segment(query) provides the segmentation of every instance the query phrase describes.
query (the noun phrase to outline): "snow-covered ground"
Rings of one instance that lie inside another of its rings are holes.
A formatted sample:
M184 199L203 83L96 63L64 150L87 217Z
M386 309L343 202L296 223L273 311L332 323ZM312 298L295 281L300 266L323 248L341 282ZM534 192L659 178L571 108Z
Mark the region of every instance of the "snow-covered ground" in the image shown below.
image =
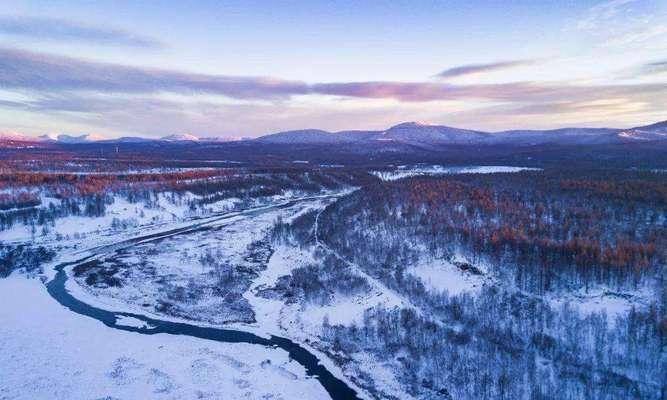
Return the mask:
M34 169L33 172L39 172L42 174L49 174L53 175L60 174L68 174L80 176L91 175L106 176L127 175L150 174L175 173L178 172L201 171L207 171L216 170L216 168L210 167L164 167L142 168L138 169L134 168L128 169L111 170L103 171L83 171L80 169L86 165L81 164L72 163L64 166L71 167L73 170L61 169L43 169L45 170Z
M601 287L596 288L588 291L582 290L561 295L549 295L546 300L554 307L562 307L566 305L571 309L576 311L583 315L587 315L604 312L607 315L609 324L613 324L617 316L627 314L633 308L646 308L653 298L657 295L658 291L654 294L649 286L645 286L636 290L620 292L615 291Z
M398 300L381 292L375 291L365 296L334 296L331 302L324 305L295 303L286 305L281 299L272 299L256 295L259 290L274 287L279 277L289 275L293 269L304 266L311 262L317 262L310 249L301 249L297 247L286 245L281 245L276 248L269 261L267 267L253 283L251 287L244 295L249 301L256 313L257 326L268 332L281 330L289 335L303 340L316 338L321 332L322 324L326 317L332 325L339 324L348 326L362 321L365 310L380 305L390 308L399 304Z
M80 286L72 289L78 292L82 290L104 302L117 301L131 306L135 311L165 314L211 324L221 324L233 322L248 322L253 320L252 309L243 304L244 300L229 294L241 295L254 275L266 268L264 258L271 254L267 236L278 217L288 220L314 207L324 207L321 201L314 200L310 202L262 212L255 215L236 216L215 224L215 228L167 238L158 243L150 242L125 249L122 254L103 259L102 267L118 269L114 276L120 278L122 286L88 285L84 282L89 274L83 274L77 278ZM235 281L224 285L220 284L215 266L225 264L237 272L230 279ZM164 311L164 304L170 305L168 312ZM220 293L219 288L227 293Z
M244 297L248 300L255 312L256 325L262 332L277 332L283 329L284 321L292 318L289 305L285 305L283 301L279 299L272 299L261 296L258 296L258 291L264 289L274 287L281 276L290 275L293 269L306 265L314 260L312 253L290 246L278 246L273 252L265 270L260 273L259 277L254 280L249 290L244 293ZM287 326L291 323L287 321Z
M438 259L426 259L409 266L407 272L419 278L426 288L436 293L445 291L450 295L457 295L465 292L474 293L478 292L488 279L482 276L464 272L448 260Z
M293 339L316 354L333 374L349 383L360 376L369 377L383 394L397 398L410 398L395 377L395 369L401 366L360 351L351 355L354 362L336 365L324 355L333 354L322 339L322 324L326 320L332 325L360 325L366 310L376 307L409 307L421 312L410 300L364 272L361 267L343 259L353 272L367 280L370 288L367 293L350 296L335 294L324 306L260 295L262 290L274 287L281 277L292 274L293 269L317 262L316 251L341 256L318 240L306 246L270 243L269 236L272 225L279 217L288 222L309 211L322 209L331 199L319 199L248 214L237 213L222 221L187 214L186 208L169 199L157 209L143 210L121 199L114 202L103 221L84 217L88 222L68 228L73 232L84 231L89 235L72 241L79 249L146 234L156 230L164 231L193 224L195 217L210 228L129 247L106 261L121 263L122 286L88 286L84 275L68 281L68 289L81 301L115 311L128 311L160 318L212 326L224 324L265 336L273 334ZM56 398L94 399L112 396L119 398L261 398L275 386L282 391L273 398L328 398L324 390L280 350L242 344L231 345L161 334L149 336L112 330L97 322L69 312L50 299L38 282L12 277L0 282L0 293L13 301L0 304L0 399L42 398L44 393L57 393ZM473 294L490 282L489 269L480 265L481 274L462 270L457 263L467 261L457 254L452 260L421 259L407 268L407 273L416 276L433 292L447 291L451 295L467 292ZM239 318L225 314L229 306L220 294L205 292L213 286L211 265L199 261L207 254L213 254L215 259L248 271L238 289L254 318ZM605 310L609 314L627 312L636 299L600 292L548 299L553 305L574 304L583 314ZM143 213L142 224L116 232L109 226L114 215L139 217ZM181 312L169 314L159 308L160 300L176 303ZM174 287L182 288L187 295L181 300L165 297L167 288L173 292ZM143 321L123 316L118 325L139 327ZM258 256L252 245L258 243L271 248ZM484 166L486 172L516 172L492 170ZM31 377L22 381L21 374ZM226 203L218 211L231 206ZM280 196L275 203L286 200ZM41 364L50 366L42 371Z
M180 196L176 196L165 193L159 193L156 203L150 206L143 202L131 203L121 196L115 196L113 203L107 205L105 215L100 217L70 216L55 219L54 226L48 226L45 232L40 225L33 235L31 226L18 222L9 229L0 231L0 241L11 242L25 242L50 244L55 242L84 240L88 236L93 235L98 238L100 234L114 234L122 230L141 227L180 220L198 215L189 209L187 201L198 197L188 192ZM222 201L218 208L215 204L208 207L216 211L224 211L233 207L233 201ZM57 199L42 195L42 207L47 207L51 203L60 203Z
M371 292L366 295L346 296L334 295L330 303L323 305L298 303L286 303L279 299L272 299L257 295L259 290L273 287L281 276L289 275L293 269L304 266L316 260L311 248L301 248L289 245L279 245L275 249L266 268L254 282L245 295L255 311L257 321L254 325L262 332L276 332L301 343L309 343L313 348L331 353L331 349L325 347L321 340L323 322L328 319L330 325L358 326L362 323L365 311L375 307L393 308L402 305L401 299L394 293L386 289L382 291L376 286L371 286ZM362 375L370 376L378 388L386 395L404 399L411 399L396 379L392 366L383 364L369 355L360 353L355 355L355 363L349 363L343 366L343 373L347 382ZM332 371L338 371L341 366L328 363L327 368Z
M272 287L279 277L290 274L292 269L314 260L311 250L279 246L274 248L272 254L264 266L248 260L249 253L248 245L259 240L265 240L273 224L279 216L285 221L289 221L306 212L324 207L331 199L314 199L290 207L274 209L252 215L239 215L212 225L215 229L175 236L159 242L158 247L153 243L140 244L124 250L115 260L120 261L126 266L129 274L122 287L90 287L83 282L83 278L69 280L66 287L76 297L92 305L119 312L132 312L172 321L185 321L204 326L226 326L248 331L266 337L272 334L291 338L309 348L333 374L354 386L343 374L341 370L322 353L307 343L317 342L325 315L334 323L348 324L362 319L364 310L373 305L362 298L350 305L350 299L342 299L327 307L306 307L302 309L299 304L286 304L279 300L272 300L255 295L257 288ZM155 309L158 300L164 297L163 283L184 287L195 285L210 286L210 268L200 265L199 258L208 251L213 251L217 259L236 265L243 265L258 272L257 276L243 295L252 307L256 321L229 323L235 320L225 317L225 304L215 303L222 297L212 294L178 304L185 311L171 316ZM124 317L117 323L127 326L141 326L141 321ZM154 276L140 276L142 268Z
M467 174L471 173L478 174L503 173L512 173L529 170L534 171L541 170L538 168L518 167L508 166L480 166L458 167L445 167L437 165L431 166L402 166L395 170L391 171L375 171L370 172L384 181L390 181L413 176L432 175L461 174Z
M97 244L103 244L105 236L111 240L116 240L119 234L138 233L144 230L197 218L205 218L220 213L232 211L241 208L249 208L282 203L298 198L317 195L292 191L285 191L279 195L253 198L245 201L237 198L227 198L198 207L193 211L188 202L200 200L204 197L188 192L182 193L160 192L150 205L142 201L133 203L119 195L114 196L113 203L106 205L105 215L99 217L71 216L56 219L54 226L48 226L45 231L42 226L37 226L33 233L32 226L18 221L9 229L0 230L0 241L14 244L24 243L78 247L80 248L91 247ZM42 203L39 207L47 208L50 204L59 205L61 201L39 192ZM324 191L318 195L325 196L337 193L345 193L345 191L335 192Z
M73 313L56 303L47 293L43 285L38 281L15 275L6 279L0 279L0 322L0 399L53 399L57 400L130 399L321 399L329 397L317 381L306 376L305 371L299 364L290 360L286 352L279 349L247 344L227 344L181 336L164 334L146 335L110 329L98 321Z

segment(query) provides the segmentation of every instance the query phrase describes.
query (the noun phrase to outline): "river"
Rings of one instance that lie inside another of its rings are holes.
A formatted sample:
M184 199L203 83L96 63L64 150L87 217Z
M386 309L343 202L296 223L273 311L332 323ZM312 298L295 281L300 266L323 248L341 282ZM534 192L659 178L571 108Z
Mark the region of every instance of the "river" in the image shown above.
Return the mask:
M290 357L304 367L308 375L318 380L333 400L359 399L357 392L341 380L336 377L322 365L316 356L303 347L289 339L272 335L266 338L241 330L198 326L193 324L167 321L148 317L144 315L124 312L115 312L95 307L76 298L65 288L68 279L67 268L79 265L99 256L99 254L94 254L73 262L59 264L55 268L56 276L46 284L49 295L71 311L100 321L109 328L149 335L161 333L187 336L227 343L247 343L270 347L278 347L288 352ZM186 234L202 228L212 220L205 221L159 234L154 233L126 240L113 245L102 246L94 250L116 250L148 241L161 239L176 234ZM229 214L228 218L240 215L249 215L295 204L300 201L314 200L312 197L292 201L273 206L265 207ZM129 317L144 322L143 326L128 326L117 322L124 317ZM214 221L221 220L228 216L221 216Z

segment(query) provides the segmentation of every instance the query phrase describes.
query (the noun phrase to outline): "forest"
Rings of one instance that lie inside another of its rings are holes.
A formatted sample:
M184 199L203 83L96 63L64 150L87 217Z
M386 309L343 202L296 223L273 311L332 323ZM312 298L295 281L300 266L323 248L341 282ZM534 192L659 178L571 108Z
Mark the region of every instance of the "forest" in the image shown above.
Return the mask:
M259 168L197 168L193 169L158 171L103 173L82 172L0 171L0 231L9 229L18 223L35 227L35 233L53 226L56 219L71 216L99 217L105 215L106 207L119 197L133 203L141 203L150 208L158 208L158 196L163 194L175 204L186 203L190 210L205 212L207 207L213 203L232 198L239 199L243 204L256 199L292 193L317 194L323 191L363 185L378 179L362 170L339 169Z
M667 185L662 174L588 172L575 179L573 171L552 171L494 175L474 174L443 177L423 177L369 185L331 206L322 215L321 236L349 258L378 271L395 268L414 255L416 242L422 244L432 256L437 257L459 253L505 277L508 282L524 290L539 294L560 289L570 290L601 283L613 289L635 288L656 276L664 264L667 245ZM370 251L359 250L359 243L374 246Z
M233 198L240 209L279 199L337 191L339 197L322 208L306 209L288 220L267 220L267 239L248 244L243 261L228 261L219 248L202 253L196 260L206 272L182 285L164 264L153 266L141 261L130 269L123 261L83 265L72 273L89 287L120 289L125 283L116 274L132 272L162 284L155 312L187 319L193 306L214 299L222 305L200 311L212 321L253 323L255 312L246 298L254 280L264 272L276 248L298 249L313 259L288 269L271 285L256 288L256 297L278 301L307 315L309 309L334 307L347 301L361 306L359 320L347 324L333 323L327 317L309 332L311 344L341 365L357 384L377 398L402 398L389 393L368 365L387 367L404 392L417 399L495 398L500 399L661 399L665 397L667 329L665 277L667 256L667 181L663 172L616 169L595 170L554 168L513 173L434 175L383 181L364 168L275 167L185 168L115 172L18 171L0 174L0 232L21 225L32 227L32 236L47 235L58 219L74 216L103 218L117 201L141 206L142 214L154 209L165 215L169 204L192 211L191 218L209 214L215 205ZM7 245L0 246L0 274L5 276L18 268L34 273L55 254L48 247ZM113 213L112 234L135 226L132 220ZM419 273L424 267L435 271L436 287ZM144 257L157 258L162 250L148 245ZM164 277L150 277L157 267L164 268ZM380 295L393 300L387 303L376 302Z
M411 178L370 184L328 206L319 216L312 212L290 223L276 222L273 239L306 247L319 241L410 302L410 307L368 308L361 323L337 325L324 321L320 336L327 351L359 374L363 386L380 397L387 397L357 361L362 354L372 353L377 363L389 366L408 393L416 398L581 399L661 399L665 397L667 328L665 278L667 182L662 174L627 171L589 171L549 170L511 174L471 174ZM319 267L297 269L274 289L305 305L333 302L337 293L352 294L368 291L367 283L349 275L345 262L325 262L331 256L317 251ZM487 279L480 289L452 293L430 289L410 269L426 258L429 262L454 264L463 275L478 275ZM577 302L588 295L596 295L606 301L622 298L634 305L626 312L588 311Z

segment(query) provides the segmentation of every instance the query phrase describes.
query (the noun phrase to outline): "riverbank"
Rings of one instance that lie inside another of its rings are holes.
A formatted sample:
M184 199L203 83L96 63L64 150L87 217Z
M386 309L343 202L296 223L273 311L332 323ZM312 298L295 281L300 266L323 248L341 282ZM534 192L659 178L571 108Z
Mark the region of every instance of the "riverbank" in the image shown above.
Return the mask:
M223 398L227 399L272 397L312 399L329 397L317 380L307 376L304 368L290 359L287 352L280 349L242 343L227 344L178 335L160 334L147 335L110 329L99 321L73 313L53 300L39 281L14 274L6 279L0 279L0 293L4 294L0 307L0 342L3 350L0 354L0 399L94 399L107 397L128 399L141 398L188 399Z

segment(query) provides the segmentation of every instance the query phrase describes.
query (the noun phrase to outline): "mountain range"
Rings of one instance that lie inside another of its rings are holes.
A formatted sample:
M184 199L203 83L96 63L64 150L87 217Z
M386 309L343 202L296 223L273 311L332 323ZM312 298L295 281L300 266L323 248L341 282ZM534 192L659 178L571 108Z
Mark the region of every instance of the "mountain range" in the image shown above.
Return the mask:
M316 129L293 130L270 134L252 139L240 139L247 142L282 145L337 145L370 143L386 143L405 144L417 146L476 145L506 144L524 146L548 144L606 144L643 141L660 141L667 140L667 120L649 125L626 129L602 128L565 128L549 130L512 130L496 132L488 132L464 129L440 125L432 125L415 122L406 122L391 127L383 131L364 131L356 130L333 132ZM36 142L70 144L92 143L96 142L115 143L167 142L171 143L186 142L196 142L207 143L237 141L239 138L221 137L200 137L190 134L175 134L156 139L127 136L114 139L104 139L96 135L86 134L77 136L67 135L30 137L11 132L6 134L0 133L0 141L23 142Z
M497 132L486 132L439 125L431 125L414 122L401 123L383 131L352 131L330 132L319 130L302 130L281 132L260 137L254 140L263 143L286 144L340 144L370 142L390 142L417 145L463 145L506 144L520 145L557 144L597 144L620 143L626 141L642 141L667 140L667 121L629 129L597 128L565 128L549 130L512 130Z

